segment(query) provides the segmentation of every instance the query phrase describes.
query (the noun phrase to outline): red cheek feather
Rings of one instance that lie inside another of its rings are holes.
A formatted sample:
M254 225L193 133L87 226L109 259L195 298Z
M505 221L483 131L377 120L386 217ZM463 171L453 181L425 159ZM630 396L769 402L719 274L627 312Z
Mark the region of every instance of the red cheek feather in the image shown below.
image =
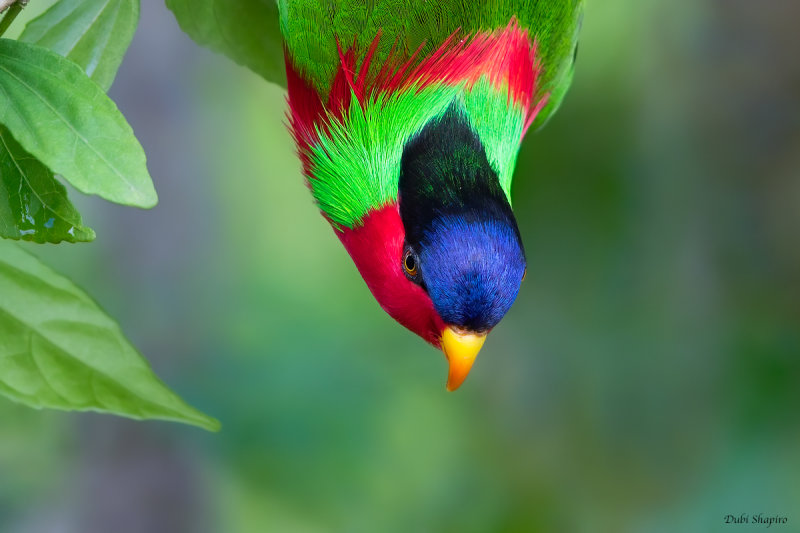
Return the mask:
M334 231L350 255L363 279L382 308L398 322L436 347L440 347L440 335L445 326L442 320L434 308L431 299L421 287L407 279L401 268L405 232L396 203L391 203L368 213L359 226Z

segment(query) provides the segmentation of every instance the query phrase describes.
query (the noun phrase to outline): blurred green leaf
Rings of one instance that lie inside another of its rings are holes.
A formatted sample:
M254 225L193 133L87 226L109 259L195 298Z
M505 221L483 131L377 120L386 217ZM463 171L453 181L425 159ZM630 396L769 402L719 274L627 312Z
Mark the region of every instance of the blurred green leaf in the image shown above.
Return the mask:
M166 5L174 14L182 30L198 43L226 55L237 63L249 68L269 81L286 87L282 40L280 32L277 3L273 0L166 0Z
M44 13L27 24L19 40L45 47L73 61L84 68L89 77L105 90L111 86L117 70L132 39L137 26L139 15L139 0L60 0Z
M0 394L32 407L45 407L68 410L91 410L110 413L137 419L157 418L190 424L214 431L220 427L218 422L189 406L163 384L124 336L117 325L80 289L13 243L0 240L0 389Z
M146 167L145 154L124 117L99 86L88 78L78 65L40 46L0 38L0 101L5 100L5 105L0 105L0 124L5 125L23 148L56 173L60 174L82 192L96 195L113 202L140 207L153 207L157 201L157 196Z
M56 180L52 172L40 162L24 151L3 126L0 126L0 237L38 242L58 243L65 240L71 242L95 240L95 232L82 224L81 216L68 199L66 188Z

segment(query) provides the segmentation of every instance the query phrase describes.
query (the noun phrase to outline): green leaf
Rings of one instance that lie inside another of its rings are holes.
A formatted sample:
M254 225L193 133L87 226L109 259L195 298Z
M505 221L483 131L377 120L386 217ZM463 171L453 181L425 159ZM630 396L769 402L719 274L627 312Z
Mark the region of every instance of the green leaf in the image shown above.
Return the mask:
M0 369L0 394L31 407L105 412L137 419L163 419L195 425L213 431L218 430L220 423L189 406L163 384L124 336L116 323L103 312L83 291L10 241L0 241Z
M66 189L55 178L48 168L24 151L4 127L0 125L0 237L38 242L58 243L65 240L70 242L89 241L95 239L95 233L90 228L83 226L81 216L68 199Z
M275 0L166 0L166 5L174 14L182 30L198 43L226 55L238 63L249 68L269 81L285 87L286 83L282 41L279 26L278 8Z
M119 66L136 30L139 16L139 0L60 0L48 10L28 23L18 40L45 47L71 60L81 66L91 78L106 91L111 85Z
M75 62L106 92L109 88L135 32L139 15L139 0L61 0L27 24L19 40L45 47ZM0 125L0 236L7 238L56 243L66 240L72 242L94 240L95 233L82 225L80 215L68 200L66 191L46 166L25 152L4 128Z
M98 195L111 202L142 207L152 207L158 199L146 167L145 154L124 117L99 86L87 77L78 65L43 47L0 38L0 124L5 125L22 147L54 172L61 175L81 192Z

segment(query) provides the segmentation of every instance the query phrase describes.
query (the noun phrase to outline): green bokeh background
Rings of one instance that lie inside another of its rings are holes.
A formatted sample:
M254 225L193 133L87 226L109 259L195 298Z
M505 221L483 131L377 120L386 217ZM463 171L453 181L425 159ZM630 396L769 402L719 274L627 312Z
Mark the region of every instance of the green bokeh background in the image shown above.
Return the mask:
M110 312L167 382L193 404L223 421L219 434L161 422L140 423L101 415L35 411L0 401L0 531L13 533L354 532L670 532L763 530L764 525L724 525L726 515L785 515L789 522L769 530L800 532L800 119L799 4L788 0L763 3L744 0L605 0L588 4L574 85L554 120L524 141L512 193L529 260L528 278L514 307L490 337L468 381L457 393L445 393L446 364L443 357L382 313L333 234L312 204L285 128L282 91L188 40L162 4L145 0L138 34L110 92L141 138L161 200L153 211L139 211L72 194L98 238L90 245L25 246L80 284Z

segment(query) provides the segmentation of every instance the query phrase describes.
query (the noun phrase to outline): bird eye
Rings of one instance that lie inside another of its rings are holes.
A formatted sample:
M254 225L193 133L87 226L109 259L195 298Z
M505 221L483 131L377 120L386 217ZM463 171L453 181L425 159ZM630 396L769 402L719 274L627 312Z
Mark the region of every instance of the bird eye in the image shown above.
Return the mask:
M411 277L415 277L418 273L418 269L416 260L412 252L409 249L405 254L403 260L403 267L407 275Z

